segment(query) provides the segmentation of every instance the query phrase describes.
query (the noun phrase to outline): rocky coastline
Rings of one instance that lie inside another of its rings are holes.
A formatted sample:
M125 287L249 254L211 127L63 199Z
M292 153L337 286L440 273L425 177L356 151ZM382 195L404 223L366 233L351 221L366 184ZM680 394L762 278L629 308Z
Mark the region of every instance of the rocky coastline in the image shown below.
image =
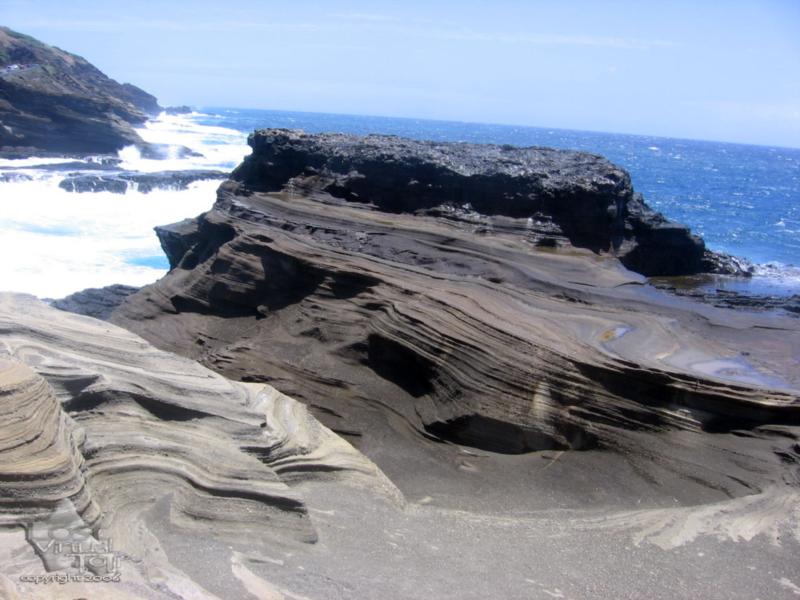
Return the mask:
M122 194L132 189L142 193L148 193L154 190L162 189L173 190L185 190L192 182L206 180L219 180L226 179L228 174L224 172L215 170L164 171L151 173L144 173L125 171L106 174L70 173L59 183L59 187L69 192L82 193L108 192Z
M601 156L580 152L542 148L425 142L388 136L372 135L363 138L342 134L309 135L293 130L262 130L249 136L254 155L239 167L231 178L259 191L293 190L322 192L351 202L366 202L387 213L443 214L486 222L488 227L502 227L503 221L524 219L527 237L537 247L558 247L568 245L616 255L627 268L645 275L684 275L706 272L746 275L748 266L730 257L708 251L700 238L650 208L633 189L629 174Z
M721 388L675 350L688 345L711 361L736 354L733 348L698 339L689 326L658 327L658 315L670 312L656 301L637 310L645 298L635 293L644 281L618 265L637 266L645 274L690 274L701 268L708 253L698 238L649 209L632 189L628 174L599 157L574 152L418 142L385 136L310 135L286 130L266 130L251 135L253 152L220 188L215 208L196 219L156 229L173 270L157 283L126 299L110 318L161 346L191 356L232 377L281 382L298 399L341 398L324 408L339 416L341 430L357 430L345 415L358 412L345 404L363 402L364 387L405 413L419 433L508 452L591 447L600 442L594 410L605 411L602 405L631 402L658 422L672 421L660 412L677 402L711 422L739 423L736 405L749 427L774 418L778 399L758 408L747 391ZM533 389L540 405L535 415L519 413ZM498 401L489 401L479 382L492 379ZM758 367L741 367L740 380L758 379ZM526 324L528 334L508 332L508 323ZM726 398L724 410L715 409L719 393ZM646 354L640 346L640 339L651 340ZM655 348L673 348L663 357ZM692 393L685 386L692 371ZM450 328L460 322L458 337Z
M86 290L47 306L32 297L0 294L0 393L6 418L0 426L0 452L8 466L0 482L0 547L15 572L56 564L54 556L38 555L18 526L63 516L98 538L110 535L121 553L123 581L105 588L122 598L383 598L680 597L779 596L789 588L800 543L800 374L800 321L778 314L724 309L656 289L647 278L708 273L747 276L748 265L706 249L701 239L649 208L625 171L597 155L541 148L422 142L390 136L354 136L271 129L250 135L253 153L220 185L214 207L202 215L156 229L171 270L153 285ZM10 598L44 598L46 591L1 577ZM88 190L110 183L102 171L85 182ZM87 585L67 584L75 598L90 593ZM707 577L709 560L725 587Z

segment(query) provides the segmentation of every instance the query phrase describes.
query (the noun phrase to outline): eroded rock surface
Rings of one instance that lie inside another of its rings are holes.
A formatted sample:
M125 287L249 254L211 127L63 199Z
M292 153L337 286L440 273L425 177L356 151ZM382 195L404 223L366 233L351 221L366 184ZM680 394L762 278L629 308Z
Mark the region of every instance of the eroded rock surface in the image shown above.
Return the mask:
M298 481L318 480L357 486L397 502L401 497L376 467L347 443L318 423L302 405L264 384L234 383L193 362L155 349L137 336L104 322L56 310L28 296L0 294L0 434L0 526L58 523L57 532L86 529L85 537L102 531L114 540L129 587L118 588L145 597L163 597L171 587L181 588L179 574L171 573L160 587L154 571L171 569L158 541L169 532L188 532L255 547L283 547L316 542L317 532L301 493L291 487ZM31 545L38 552L47 546L46 530ZM34 588L23 584L17 591L23 597ZM3 574L9 574L10 564L4 564Z
M426 465L432 478L443 469L441 441L490 452L489 464L502 454L523 455L544 451L584 451L587 467L601 452L635 456L640 468L667 473L679 501L690 504L748 493L778 476L765 464L780 462L769 450L756 478L730 449L741 442L734 432L797 424L799 417L796 361L799 333L796 321L753 321L672 298L642 284L643 278L622 268L612 253L596 254L582 246L580 234L561 248L540 247L526 211L559 206L566 224L576 214L606 214L609 198L635 204L625 173L599 158L575 153L452 145L432 145L385 137L307 136L294 132L265 131L252 136L254 152L221 187L215 208L197 219L157 229L173 269L165 278L133 295L112 314L113 321L143 335L158 346L188 355L233 378L268 382L310 405L324 422L358 444L411 496L419 491L408 461ZM477 213L436 202L436 194L394 188L412 172L427 188L448 173ZM615 504L628 501L596 472L573 482L577 489L597 483ZM516 181L514 189L528 189L528 194L511 195L500 185L498 209L491 208L492 187L481 178ZM613 218L602 217L593 231L586 223L579 228L605 243L613 231ZM577 494L560 496L559 503L581 504ZM643 494L658 503L657 484ZM640 244L635 234L619 246Z
M100 288L90 288L77 292L66 297L52 301L52 306L59 309L107 321L113 311L129 296L138 291L137 287L117 284Z
M90 519L97 519L97 509L86 486L83 470L84 460L80 450L83 440L83 432L61 408L53 390L46 381L24 364L3 355L0 359L0 413L3 425L0 440L0 479L3 483L0 495L0 523L12 523L22 518L32 519L47 513L47 509L62 499L68 498Z
M396 138L360 139L270 131L253 137L255 152L220 189L213 210L157 230L172 267L168 276L130 296L111 315L111 320L167 350L195 359L240 385L185 362L166 362L170 385L153 400L140 389L164 389L154 365L126 352L123 387L111 395L75 384L65 408L77 424L89 423L84 450L91 494L153 530L171 566L130 581L166 581L177 597L216 597L319 598L672 598L791 597L797 582L796 556L800 548L800 369L800 321L775 315L736 313L664 294L618 261L662 236L676 236L673 247L659 245L652 265L682 265L681 243L695 247L690 234L651 213L644 218L622 172L597 157L508 149L407 143ZM208 530L241 531L244 502L219 503L175 479L152 484L145 474L163 461L141 435L192 464L191 481L223 481L240 490L252 476L274 494L258 511L295 497L307 511L294 522L257 513L257 535L270 537L270 549L214 540ZM295 449L303 430L284 419L280 445L254 434L251 391L265 382L301 401L319 420L356 446L390 478L391 484L357 453L318 462ZM114 463L136 465L125 480L176 493L153 502L114 485ZM35 351L27 361L57 389L62 370L53 368L49 353ZM10 317L0 330L35 332L36 346L53 341L49 329ZM107 352L87 344L95 372L106 373ZM461 188L469 201L436 200L439 194ZM215 382L232 390L212 399L202 391ZM109 347L127 347L120 330L112 327ZM526 183L523 165L543 167ZM622 221L602 210L623 204ZM302 543L311 522L318 543ZM502 192L497 210L489 202L493 190ZM234 466L245 479L225 480ZM527 209L553 211L550 220ZM396 484L407 503L394 502ZM362 466L331 470L351 460Z
M681 275L705 271L742 272L741 266L729 258L706 251L703 241L682 225L670 221L650 208L633 189L629 174L602 157L588 153L538 147L522 148L506 145L429 142L380 135L358 136L339 134L308 135L301 131L272 129L254 132L248 140L254 152L231 177L258 191L319 191L353 202L368 203L387 213L448 214L492 228L495 216L526 220L526 234L533 244L548 247L567 245L613 253L630 269L648 275Z

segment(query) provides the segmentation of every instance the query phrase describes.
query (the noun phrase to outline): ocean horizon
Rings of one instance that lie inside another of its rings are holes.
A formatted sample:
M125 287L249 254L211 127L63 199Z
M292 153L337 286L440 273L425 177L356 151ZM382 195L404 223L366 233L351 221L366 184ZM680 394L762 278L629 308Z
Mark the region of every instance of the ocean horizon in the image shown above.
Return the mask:
M426 117L398 116L341 112L327 112L270 108L254 108L234 106L199 105L195 106L185 105L190 108L192 113L201 114L212 114L222 112L234 113L238 111L293 115L326 116L366 119L384 119L405 121L473 125L537 129L589 134L629 136L647 138L660 138L669 140L691 142L704 142L718 144L728 144L738 146L751 146L784 150L800 150L800 146L794 146L718 139L685 137L680 135L672 136L662 134L635 132L618 132L596 129L589 129L516 123L507 123L491 121L467 120ZM179 106L179 104L171 104L168 106Z

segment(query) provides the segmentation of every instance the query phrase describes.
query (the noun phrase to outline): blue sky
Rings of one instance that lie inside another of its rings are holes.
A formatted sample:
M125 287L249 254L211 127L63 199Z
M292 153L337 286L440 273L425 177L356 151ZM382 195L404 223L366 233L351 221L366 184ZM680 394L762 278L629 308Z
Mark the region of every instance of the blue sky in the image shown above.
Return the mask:
M105 0L0 0L0 22L87 58L112 77L137 84L157 96L163 104L190 104L432 118L634 133L800 147L800 0L628 2L598 1L451 1L359 2L263 1L109 2Z

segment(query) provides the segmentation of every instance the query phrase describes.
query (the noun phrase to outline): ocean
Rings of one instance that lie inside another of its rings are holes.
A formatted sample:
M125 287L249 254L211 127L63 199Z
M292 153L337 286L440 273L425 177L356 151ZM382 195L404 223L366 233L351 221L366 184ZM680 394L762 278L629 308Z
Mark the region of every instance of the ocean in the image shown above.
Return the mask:
M249 151L245 137L254 129L264 127L299 128L309 132L384 133L429 140L542 146L582 150L603 155L630 171L635 189L643 194L649 204L670 218L682 222L704 238L709 248L741 256L757 264L757 277L745 286L764 293L785 294L800 293L800 149L784 148L545 128L379 117L206 107L187 115L160 115L138 131L147 142L190 147L203 157L144 159L132 146L119 152L119 169L144 172L202 169L232 170ZM91 168L92 157L76 165L74 160L29 158L22 160L0 160L0 251L5 258L0 265L0 289L27 292L43 297L60 297L81 289L119 283L140 286L158 279L168 267L152 227L199 214L212 206L219 180L196 181L186 190L157 190L144 194L132 183L125 194L67 192L58 185L68 174Z

